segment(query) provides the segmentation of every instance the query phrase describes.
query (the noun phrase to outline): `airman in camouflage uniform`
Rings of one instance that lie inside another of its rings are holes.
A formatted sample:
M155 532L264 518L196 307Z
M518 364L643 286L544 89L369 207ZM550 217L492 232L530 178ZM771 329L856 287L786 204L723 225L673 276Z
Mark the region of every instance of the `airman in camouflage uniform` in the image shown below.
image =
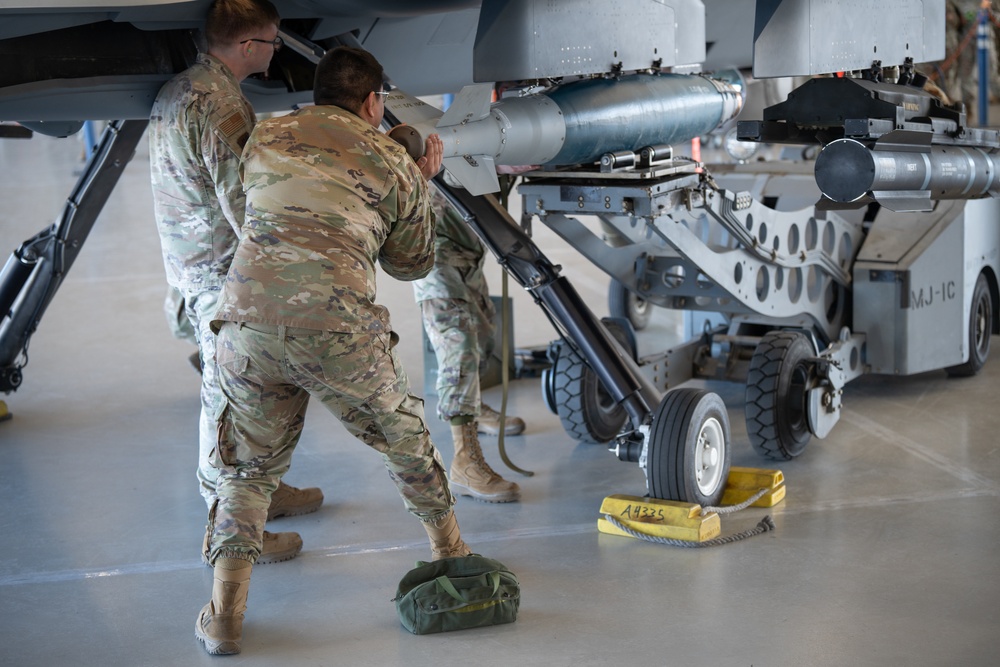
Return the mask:
M215 501L218 470L212 467L211 460L217 437L214 418L222 402L215 361L215 337L208 327L238 241L238 232L243 222L245 201L239 174L239 156L256 119L252 108L241 92L239 82L252 73L266 70L276 46L279 16L267 0L217 0L209 11L205 30L209 51L198 55L197 63L168 82L159 92L152 109L148 133L154 210L169 285L177 292L199 345L202 373L198 471L201 492L210 509ZM271 518L315 511L324 500L319 489L298 489L284 485L271 512ZM301 538L295 533L268 533L266 563L293 558L301 548Z
M346 428L380 455L406 506L425 526L435 559L471 553L461 538L445 471L425 425L422 401L408 392L408 381L394 349L397 340L386 308L376 303L375 262L396 279L409 280L427 275L433 261L433 216L426 178L439 171L443 146L436 134L428 139L426 155L415 164L403 148L378 130L384 111L382 66L364 50L340 47L327 53L316 68L315 105L257 124L242 156L248 208L244 233L231 266L213 326L219 330L218 360L225 403L218 417L219 501L213 519L211 554L219 584L197 620L196 633L210 653L239 653L251 565L258 557L267 507L300 437L309 396L319 401L341 420Z
M454 492L488 502L516 502L520 496L518 484L503 479L484 459L477 433L498 434L500 429L500 415L481 401L480 372L492 353L495 309L490 297L483 269L486 253L481 241L435 188L433 206L437 217L434 267L427 277L414 282L415 297L421 308L424 329L434 349L438 364L436 388L438 395L437 416L450 423L456 451L448 475ZM526 426L520 418L507 416L504 433L514 435L522 432Z

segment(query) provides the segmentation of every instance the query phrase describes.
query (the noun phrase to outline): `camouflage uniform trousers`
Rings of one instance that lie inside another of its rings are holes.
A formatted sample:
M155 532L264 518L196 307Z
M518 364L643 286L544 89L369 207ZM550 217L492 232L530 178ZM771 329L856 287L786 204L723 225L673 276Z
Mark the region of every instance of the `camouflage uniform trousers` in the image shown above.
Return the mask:
M208 518L213 527L211 551L213 563L220 556L255 561L259 554L270 498L287 469L301 433L310 395L332 412L352 434L379 453L408 510L422 521L434 521L454 505L444 467L425 424L422 400L408 393L408 381L393 347L395 334L349 334L225 322L218 336L218 361L225 402L218 417L218 447L213 463L219 468L218 501Z
M431 298L420 302L424 329L434 350L438 365L436 388L438 395L437 415L443 420L448 421L454 416L463 415L479 416L481 403L480 374L494 348L493 328L495 309L489 297L484 294L473 301L463 299L443 298Z
M186 312L185 301L183 296L178 288L168 285L167 293L164 302L164 312L169 330L174 338L198 345L198 340L193 326Z
M217 433L215 418L224 402L224 397L220 386L216 361L216 337L209 326L217 308L221 287L202 288L177 288L188 322L196 334L202 368L200 397L201 407L199 419L199 448L197 474L199 490L210 509L215 501L218 471L212 464L211 457L216 447Z

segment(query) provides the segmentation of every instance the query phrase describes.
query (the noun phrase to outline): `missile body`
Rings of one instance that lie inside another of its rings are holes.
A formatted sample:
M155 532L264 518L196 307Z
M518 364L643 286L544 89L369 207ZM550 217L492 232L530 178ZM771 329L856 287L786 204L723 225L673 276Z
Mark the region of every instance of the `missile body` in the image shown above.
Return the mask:
M887 143L877 142L872 149L855 139L838 139L828 144L816 158L815 177L821 193L838 203L857 202L861 204L874 200L894 211L931 210L933 200L956 199L971 199L1000 196L997 156L989 151L974 146L935 145L915 146L897 142Z
M414 99L394 90L386 104L397 119L409 126L415 142L422 146L425 136L437 132L444 144L444 166L469 190L477 194L499 190L495 172L496 165L566 165L598 162L604 154L679 143L707 133L734 117L742 109L743 97L740 86L698 75L658 74L637 74L614 79L590 79L562 85L543 93L507 98L491 104L492 84L481 84L464 88L442 116L414 107Z

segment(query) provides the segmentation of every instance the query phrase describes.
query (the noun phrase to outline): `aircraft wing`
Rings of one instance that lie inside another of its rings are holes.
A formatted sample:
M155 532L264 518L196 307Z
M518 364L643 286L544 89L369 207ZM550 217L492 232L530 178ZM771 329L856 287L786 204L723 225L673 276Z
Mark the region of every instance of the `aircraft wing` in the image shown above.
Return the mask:
M174 75L192 64L198 52L198 36L207 3L202 0L171 2L164 0L113 0L109 2L17 2L0 4L0 54L6 63L0 72L0 121L45 121L54 135L74 131L72 121L145 118L160 87ZM342 34L356 34L364 47L376 54L389 73L415 95L426 95L454 91L472 82L472 52L479 12L479 2L467 0L321 0L314 2L275 0L285 30L310 42L324 42ZM312 62L291 47L277 53L266 78L250 78L243 85L257 111L278 111L311 101ZM44 131L46 126L35 124L33 128Z
M414 96L453 93L474 82L576 76L717 61L706 57L705 20L718 14L726 31L736 23L744 33L736 42L749 45L750 26L745 17L753 14L753 0L722 3L718 0L624 0L610 4L599 0L405 0L273 0L282 18L282 30L327 47L348 33L380 60L394 82ZM201 27L207 0L16 0L0 4L0 54L6 63L0 74L0 121L45 121L57 135L56 122L146 117L159 86L192 63L198 50L196 30ZM245 91L259 112L285 109L311 99L312 71L308 58L288 47L278 53L266 78L245 81ZM749 66L749 52L745 52L740 63L725 64Z

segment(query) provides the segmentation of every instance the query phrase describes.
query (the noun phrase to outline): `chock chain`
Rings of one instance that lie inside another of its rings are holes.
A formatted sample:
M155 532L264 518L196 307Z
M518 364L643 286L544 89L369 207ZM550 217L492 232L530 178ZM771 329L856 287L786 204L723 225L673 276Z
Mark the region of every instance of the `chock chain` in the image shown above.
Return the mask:
M742 503L735 505L723 507L704 507L701 511L702 516L712 512L722 515L731 514L743 510L750 506L771 490L766 488L761 488L757 493Z

